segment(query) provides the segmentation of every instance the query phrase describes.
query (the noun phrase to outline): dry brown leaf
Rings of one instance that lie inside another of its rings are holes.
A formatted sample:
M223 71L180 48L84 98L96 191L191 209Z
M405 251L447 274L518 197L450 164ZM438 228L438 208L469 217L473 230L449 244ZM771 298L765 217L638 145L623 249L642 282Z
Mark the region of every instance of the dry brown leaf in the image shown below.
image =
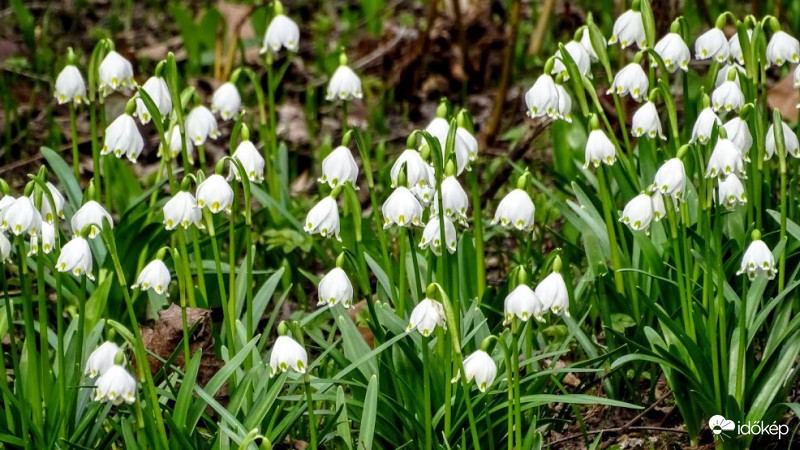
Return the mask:
M767 90L767 101L770 108L777 109L781 112L784 120L792 122L796 122L798 118L798 112L797 108L798 100L798 92L793 86L793 77L790 74Z

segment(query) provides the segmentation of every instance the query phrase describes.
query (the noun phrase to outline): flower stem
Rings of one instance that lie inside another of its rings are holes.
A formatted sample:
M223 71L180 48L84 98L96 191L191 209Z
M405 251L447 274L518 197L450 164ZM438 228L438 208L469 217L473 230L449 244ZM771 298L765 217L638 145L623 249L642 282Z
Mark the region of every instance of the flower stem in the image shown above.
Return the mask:
M49 329L48 325L49 321L47 315L46 284L44 274L44 265L41 248L36 253L36 265L37 287L39 315L39 342L40 372L40 384L45 391L51 386L48 382L49 367L51 367L48 354L48 350L49 346L47 337Z
M6 319L8 326L8 332L10 347L10 357L14 373L20 373L18 352L17 349L17 341L15 336L14 325L12 310L12 303L9 295L6 274L6 264L4 261L0 273L0 280L2 283L3 294L5 306ZM23 435L27 437L28 429L28 421L23 419L19 421L21 422ZM11 411L11 405L8 401L4 403L6 411ZM19 392L20 401L24 399L24 389L20 389ZM13 426L13 422L9 422L10 426Z
M433 449L432 444L431 401L431 395L430 376L429 372L431 369L429 358L429 349L430 337L422 337L422 350L423 366L422 377L423 375L424 413L425 449Z
M205 301L205 306L208 306L208 298L205 281L205 274L203 264L203 258L199 243L199 233L197 227L192 227L192 237L193 251L195 259L195 263L197 274L197 279L199 291L201 292Z
M476 259L476 263L475 267L476 273L476 284L478 303L479 308L486 285L486 279L484 247L483 228L483 221L480 189L478 183L477 168L473 168L469 175L469 179L471 186L474 232Z
M406 300L408 296L406 265L405 261L406 259L406 245L401 238L398 243L399 247L399 259L398 263L399 267L399 295L397 305L397 314L404 317L405 311Z
M179 244L179 250L181 258L182 274L177 272L176 277L184 277L185 281L185 291L189 306L195 308L197 306L191 272L189 265L188 252L186 241L185 230L178 229L177 232ZM199 274L197 278L201 278Z
M70 102L69 106L70 120L70 126L72 145L73 167L73 173L76 180L80 185L80 159L78 145L78 140L76 118L76 112L74 103Z
M317 437L316 422L314 413L312 392L311 389L310 377L308 373L305 373L303 379L304 379L305 391L307 403L309 420L310 446L312 450L317 450Z
M617 245L617 237L614 228L611 199L605 174L605 167L601 164L597 169L598 183L600 188L600 192L605 222L609 239L613 268L616 289L619 294L624 294L625 289L623 275L621 271L622 266ZM638 311L634 311L635 317L639 317ZM635 304L633 308L637 309Z
M90 107L90 122L91 144L92 150L93 172L93 176L99 184L101 180L100 165L100 156L97 127L97 102L91 102ZM98 189L96 195L100 195L100 189Z
M521 447L522 441L522 424L520 398L520 381L519 352L519 339L518 320L516 317L512 319L512 359L514 374L514 383L513 387L514 393L514 402L515 436L517 444Z
M44 418L42 409L41 382L41 378L39 372L39 359L37 353L36 333L34 325L34 317L32 307L32 300L30 281L28 267L26 263L24 239L20 236L16 236L17 250L19 269L20 284L22 292L22 298L26 337L25 341L27 354L28 368L28 373L35 376L28 379L29 383L26 383L30 390L30 397L29 401L33 415L33 423L38 427L43 426ZM42 327L46 324L40 324Z
M211 242L219 288L220 300L224 315L226 316L226 322L228 346L231 351L235 345L234 336L234 327L235 325L233 317L229 317L228 300L225 290L225 284L224 277L222 272L220 254L216 237L213 219L213 215L209 211L204 209L204 214L209 235Z
M420 301L424 294L421 281L416 248L412 230L409 226L407 229L408 242L411 253L411 257L413 266L414 273L413 275L416 282L416 289L417 297ZM443 248L444 252L448 249ZM444 244L443 247L447 247Z

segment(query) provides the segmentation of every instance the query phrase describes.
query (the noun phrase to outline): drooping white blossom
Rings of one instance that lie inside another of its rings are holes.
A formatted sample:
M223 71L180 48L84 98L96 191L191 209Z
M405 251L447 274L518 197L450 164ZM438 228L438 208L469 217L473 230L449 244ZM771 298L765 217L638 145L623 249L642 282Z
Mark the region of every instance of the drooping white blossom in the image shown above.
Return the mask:
M667 70L672 73L679 69L683 70L684 72L688 71L688 64L691 59L690 51L687 45L679 34L675 33L669 33L656 43L654 48L655 52L660 56ZM657 61L651 61L650 67L658 67Z
M655 175L653 184L651 187L651 192L658 192L664 195L670 196L678 200L683 200L687 182L684 164L679 158L672 158L664 163L658 170Z
M713 59L719 62L725 62L730 57L730 47L727 39L722 31L717 28L712 28L699 36L695 43L695 57L699 60Z
M746 178L744 163L740 150L728 139L720 138L717 142L707 164L706 173L706 178L721 178L733 174L742 178Z
M534 291L542 305L542 309L548 309L555 315L570 317L569 310L569 298L566 284L561 274L557 271L553 271L538 284Z
M120 405L123 401L129 404L134 403L136 395L137 387L136 381L126 369L120 365L113 365L102 375L97 379L95 388L93 392L93 400L100 402L109 402L115 405Z
M745 104L745 99L740 87L736 82L730 81L726 81L713 91L711 97L711 101L714 111L717 112L724 109L726 111L738 111Z
M327 183L332 189L349 181L353 186L357 188L357 180L359 169L350 149L344 146L339 146L323 159L322 164L322 172L318 182L323 183ZM428 165L420 159L421 164L427 169ZM420 154L414 150L407 150L418 155Z
M800 158L800 145L797 136L791 128L784 122L782 122L782 128L785 154L791 155L796 158ZM766 154L764 159L767 160L771 158L778 150L775 135L774 123L768 129L765 139L765 148Z
M168 117L172 110L172 102L171 95L166 82L163 77L153 76L146 81L139 89L146 92L151 98L163 119ZM136 98L136 114L139 118L141 123L146 124L151 121L151 116L144 102L141 98Z
M346 65L340 65L331 77L327 89L326 100L330 101L339 99L348 101L355 99L361 99L363 96L361 80L358 76L351 68Z
M747 201L747 196L746 191L740 179L735 175L729 175L719 180L717 190L715 193L714 199L716 203L724 206L729 209L733 209L738 205L744 205Z
M661 121L655 104L650 101L646 101L634 114L632 120L631 133L633 137L639 137L645 135L651 139L659 138L666 141L666 136L663 135Z
M165 294L168 288L171 278L169 270L165 264L161 259L155 259L144 267L138 276L135 284L131 286L131 289L140 288L143 292L151 289L161 295Z
M87 240L80 236L76 236L63 246L56 263L56 267L59 272L70 272L77 277L84 275L91 280L95 280L92 272L93 264L91 249Z
M238 90L234 84L230 82L225 82L216 89L212 97L211 109L212 113L219 113L220 117L226 121L234 118L240 112L242 100Z
M54 96L59 104L63 104L72 102L76 105L86 102L86 85L84 79L79 70L75 65L68 64L64 67L56 78Z
M187 138L192 140L194 144L198 146L203 145L208 138L215 139L219 136L218 125L216 119L211 111L204 106L200 105L193 108L185 119L185 130Z
M650 224L654 217L652 201L649 194L640 194L627 203L619 220L635 231L645 230L647 233Z
M318 287L319 305L326 305L331 307L337 304L341 304L346 308L350 308L352 305L354 289L345 271L339 267L335 267L324 276L319 282Z
M522 189L514 189L505 196L498 205L494 218L491 224L495 225L499 224L505 228L514 228L523 231L532 232L534 228L535 205L527 192Z
M105 218L108 222L109 226L113 228L114 224L111 216L104 207L94 200L90 200L83 204L73 216L71 220L72 232L76 235L80 234L85 227L91 226L89 233L89 238L95 238L100 232Z
M552 77L548 74L544 74L539 76L531 88L526 92L525 97L527 115L532 118L547 116L554 119L559 118L559 92Z
M384 218L384 228L388 228L393 225L403 227L407 227L411 225L421 226L422 211L422 207L417 199L409 189L403 186L398 186L387 199L382 206L382 214Z
M104 375L109 369L115 365L115 359L117 354L120 350L120 348L115 342L106 341L95 349L90 355L86 363L84 374L92 378Z
M424 249L429 248L437 256L441 255L442 240L440 218L434 216L430 218L423 231L423 235L419 244L419 248ZM452 221L445 216L443 220L445 228L445 237L447 250L452 254L456 251L457 241L457 236L455 227Z
M453 221L458 221L461 225L466 225L467 215L466 213L469 206L469 198L455 176L449 176L442 181L441 189L442 197L442 206L445 216ZM438 192L436 192L431 207L434 214L439 214Z
M434 331L437 326L445 328L445 316L443 307L441 303L433 299L425 298L416 305L411 314L407 330L408 331L415 329L422 335L426 337L430 336Z
M780 66L787 62L797 63L800 62L800 41L783 31L777 31L771 38L766 49L766 55L770 64Z
M106 127L104 135L103 147L100 152L101 156L112 153L118 158L127 157L130 161L135 163L144 148L144 141L132 116L124 113L119 116L110 124Z
M709 140L712 134L715 125L722 125L721 121L715 112L711 107L705 107L698 116L694 125L691 138L690 143L698 142L705 145Z
M266 31L260 51L264 55L267 51L278 52L282 47L292 52L297 52L299 45L299 39L300 35L298 25L291 19L279 11L271 21Z
M279 336L274 343L269 362L270 368L270 376L274 376L279 372L286 372L291 369L299 373L304 374L308 365L307 353L303 346L289 336Z
M197 187L196 192L197 208L206 208L213 213L224 211L229 214L231 213L234 194L230 185L224 177L218 174L213 174L200 183Z
M614 145L604 132L600 129L591 131L587 139L585 151L585 159L584 168L587 168L591 163L596 169L602 163L610 166L614 164L616 160L616 149Z
M182 226L184 229L188 229L192 224L200 229L204 229L202 213L201 209L196 207L197 201L191 193L184 191L180 191L166 202L163 208L164 220L164 225L167 230L172 230L178 226Z
M544 322L543 313L546 309L539 298L531 288L524 284L520 284L507 295L504 301L504 324L510 323L515 317L525 322L534 317L538 320Z
M630 95L635 101L640 102L647 96L649 87L649 82L648 78L640 64L633 62L627 65L617 73L610 88L607 90L607 94L615 93L620 96Z
M242 140L231 157L240 162L249 181L257 184L264 181L265 160L261 153L256 148L254 144L249 140ZM237 181L241 181L241 175L237 169L232 166L229 178L234 177Z
M617 18L614 24L611 37L608 41L609 45L619 42L622 48L624 49L631 45L636 44L640 49L645 47L646 37L641 13L639 11L627 10Z
M766 244L760 239L754 239L748 247L743 256L740 268L737 272L737 275L746 274L752 280L759 276L765 276L772 281L777 273L775 261L772 252Z
M337 201L332 197L326 196L319 201L309 212L306 218L304 228L307 233L312 234L319 234L324 237L333 237L340 241L339 233L340 229L340 222Z
M488 353L482 350L477 350L468 356L463 360L464 374L468 383L474 380L478 388L481 392L485 392L493 383L496 377L497 371L497 365ZM460 372L458 372L451 382L456 383L460 378Z
M106 96L115 91L127 92L137 85L133 77L133 69L131 63L116 51L112 50L104 58L98 67L99 81L99 88L101 93Z

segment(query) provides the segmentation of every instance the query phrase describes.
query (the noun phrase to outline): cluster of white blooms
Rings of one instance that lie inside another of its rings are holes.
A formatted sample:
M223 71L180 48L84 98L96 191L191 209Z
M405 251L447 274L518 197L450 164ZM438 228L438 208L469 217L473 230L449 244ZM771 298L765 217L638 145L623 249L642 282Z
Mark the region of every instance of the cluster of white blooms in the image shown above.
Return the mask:
M130 404L136 400L137 382L125 367L126 359L116 344L112 342L104 342L88 357L84 373L91 378L96 378L92 399L99 402L109 402L115 405L119 405L124 402Z
M557 255L553 265L553 271L538 284L535 289L531 289L525 282L525 276L518 277L519 284L507 295L504 301L504 323L508 324L516 319L526 322L532 317L541 322L545 322L544 315L549 311L556 315L569 317L569 298L566 284L560 272L562 262Z

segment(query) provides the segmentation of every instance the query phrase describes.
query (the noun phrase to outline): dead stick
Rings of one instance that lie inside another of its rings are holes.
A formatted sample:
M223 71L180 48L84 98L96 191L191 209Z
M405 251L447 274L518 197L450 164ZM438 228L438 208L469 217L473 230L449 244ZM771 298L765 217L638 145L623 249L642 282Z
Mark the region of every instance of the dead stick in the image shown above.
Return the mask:
M500 85L499 85L496 99L490 120L481 136L482 147L492 143L499 129L505 106L505 102L509 85L515 46L518 30L521 5L521 0L514 0L512 5L511 14L508 32L508 37L504 51Z

